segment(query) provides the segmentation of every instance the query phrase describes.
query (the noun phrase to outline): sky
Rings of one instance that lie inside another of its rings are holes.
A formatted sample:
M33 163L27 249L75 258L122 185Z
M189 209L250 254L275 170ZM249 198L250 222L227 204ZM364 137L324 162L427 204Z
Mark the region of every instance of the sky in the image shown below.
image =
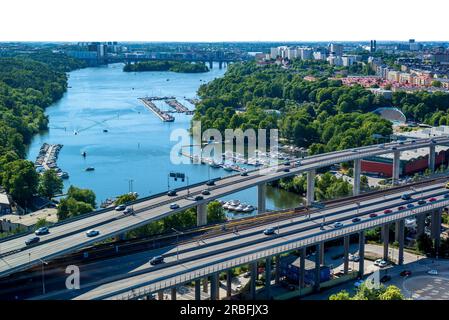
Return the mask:
M449 41L449 32L447 14L449 7L448 0L291 0L146 0L58 0L5 0L0 5L0 41L209 41L213 42L232 41L316 41L401 40L406 41L411 38L421 41Z

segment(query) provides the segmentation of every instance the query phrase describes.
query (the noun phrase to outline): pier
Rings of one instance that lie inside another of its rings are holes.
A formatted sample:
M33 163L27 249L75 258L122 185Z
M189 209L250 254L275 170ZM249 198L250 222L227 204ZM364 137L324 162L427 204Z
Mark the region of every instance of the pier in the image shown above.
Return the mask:
M187 101L193 105L197 106L196 105L201 101L199 99L189 98L187 98L186 101Z
M175 99L169 99L165 100L166 105L167 104L172 108L178 113L184 113L189 115L193 114L193 111L190 110Z
M147 97L145 98L139 98L144 104L144 105L156 114L162 121L167 122L172 122L176 119L174 117L170 115L166 112L159 109L152 101L155 100L164 100L167 98L160 99L156 97Z
M63 171L58 167L56 162L58 158L59 153L63 145L59 144L50 144L44 143L41 147L39 153L35 162L35 166L37 170L41 173L48 170L54 170L57 172L58 176L64 179L68 178L68 173Z

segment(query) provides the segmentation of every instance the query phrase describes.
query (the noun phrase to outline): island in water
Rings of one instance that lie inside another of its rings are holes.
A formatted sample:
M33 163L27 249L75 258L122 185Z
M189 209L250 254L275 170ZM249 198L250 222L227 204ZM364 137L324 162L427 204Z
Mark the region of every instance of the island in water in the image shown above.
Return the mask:
M176 61L144 61L131 64L126 64L123 69L123 71L128 72L158 71L171 71L181 73L201 73L208 72L209 68L205 64L201 63L196 63Z

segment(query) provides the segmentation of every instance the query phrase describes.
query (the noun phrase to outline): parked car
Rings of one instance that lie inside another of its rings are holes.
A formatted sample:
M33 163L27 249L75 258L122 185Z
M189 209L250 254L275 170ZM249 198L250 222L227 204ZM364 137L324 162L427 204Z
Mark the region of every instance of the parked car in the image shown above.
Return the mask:
M378 265L380 268L386 267L388 265L387 261L383 260L381 260Z
M429 275L438 275L438 271L436 269L432 269L427 272Z
M413 273L409 270L404 270L400 272L400 276L402 277L407 276L409 276Z
M275 234L275 229L270 227L270 228L265 229L263 233L266 235L270 235Z
M174 209L172 210L177 209L179 208L179 205L176 203L172 203L170 206L170 209Z
M162 263L164 261L164 257L160 255L158 256L156 256L150 259L149 263L152 265L156 265Z
M45 227L42 227L36 230L35 233L37 235L41 235L48 234L49 232L49 228L44 226Z
M368 215L370 216L368 217L372 218L377 217L377 214L376 213L372 213Z
M28 246L34 244L38 242L39 242L40 238L36 236L37 237L33 237L26 240L25 243Z
M98 230L90 229L92 230L88 230L86 233L86 236L89 237L93 237L99 235L100 232Z
M379 266L380 262L383 261L382 259L378 259L374 261L374 265L377 266Z
M167 195L170 196L176 196L177 194L175 190L171 190L167 192Z
M394 212L390 209L385 209L387 210L383 210L385 211L382 213L387 214Z
M125 210L126 206L127 205L122 204L120 205L119 205L114 209L117 211L121 211Z
M208 190L204 190L200 193L203 195L210 195L210 191Z

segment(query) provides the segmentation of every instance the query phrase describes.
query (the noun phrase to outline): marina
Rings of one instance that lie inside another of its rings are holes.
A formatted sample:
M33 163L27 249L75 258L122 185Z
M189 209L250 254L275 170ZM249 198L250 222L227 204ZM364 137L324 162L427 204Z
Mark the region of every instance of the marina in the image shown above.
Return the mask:
M167 122L174 122L175 118L166 112L158 108L152 101L155 100L163 100L161 99L155 99L155 97L147 97L145 98L139 98L144 104L147 108L154 112L162 121Z
M178 113L182 113L190 115L194 112L190 110L179 102L178 100L174 99L166 99L168 100L164 100L166 104L170 106L172 108Z
M44 143L41 148L35 162L35 167L38 173L42 173L48 170L54 170L58 173L56 174L63 179L67 179L69 176L67 172L63 172L57 165L57 161L59 153L63 146L62 144L52 144Z

